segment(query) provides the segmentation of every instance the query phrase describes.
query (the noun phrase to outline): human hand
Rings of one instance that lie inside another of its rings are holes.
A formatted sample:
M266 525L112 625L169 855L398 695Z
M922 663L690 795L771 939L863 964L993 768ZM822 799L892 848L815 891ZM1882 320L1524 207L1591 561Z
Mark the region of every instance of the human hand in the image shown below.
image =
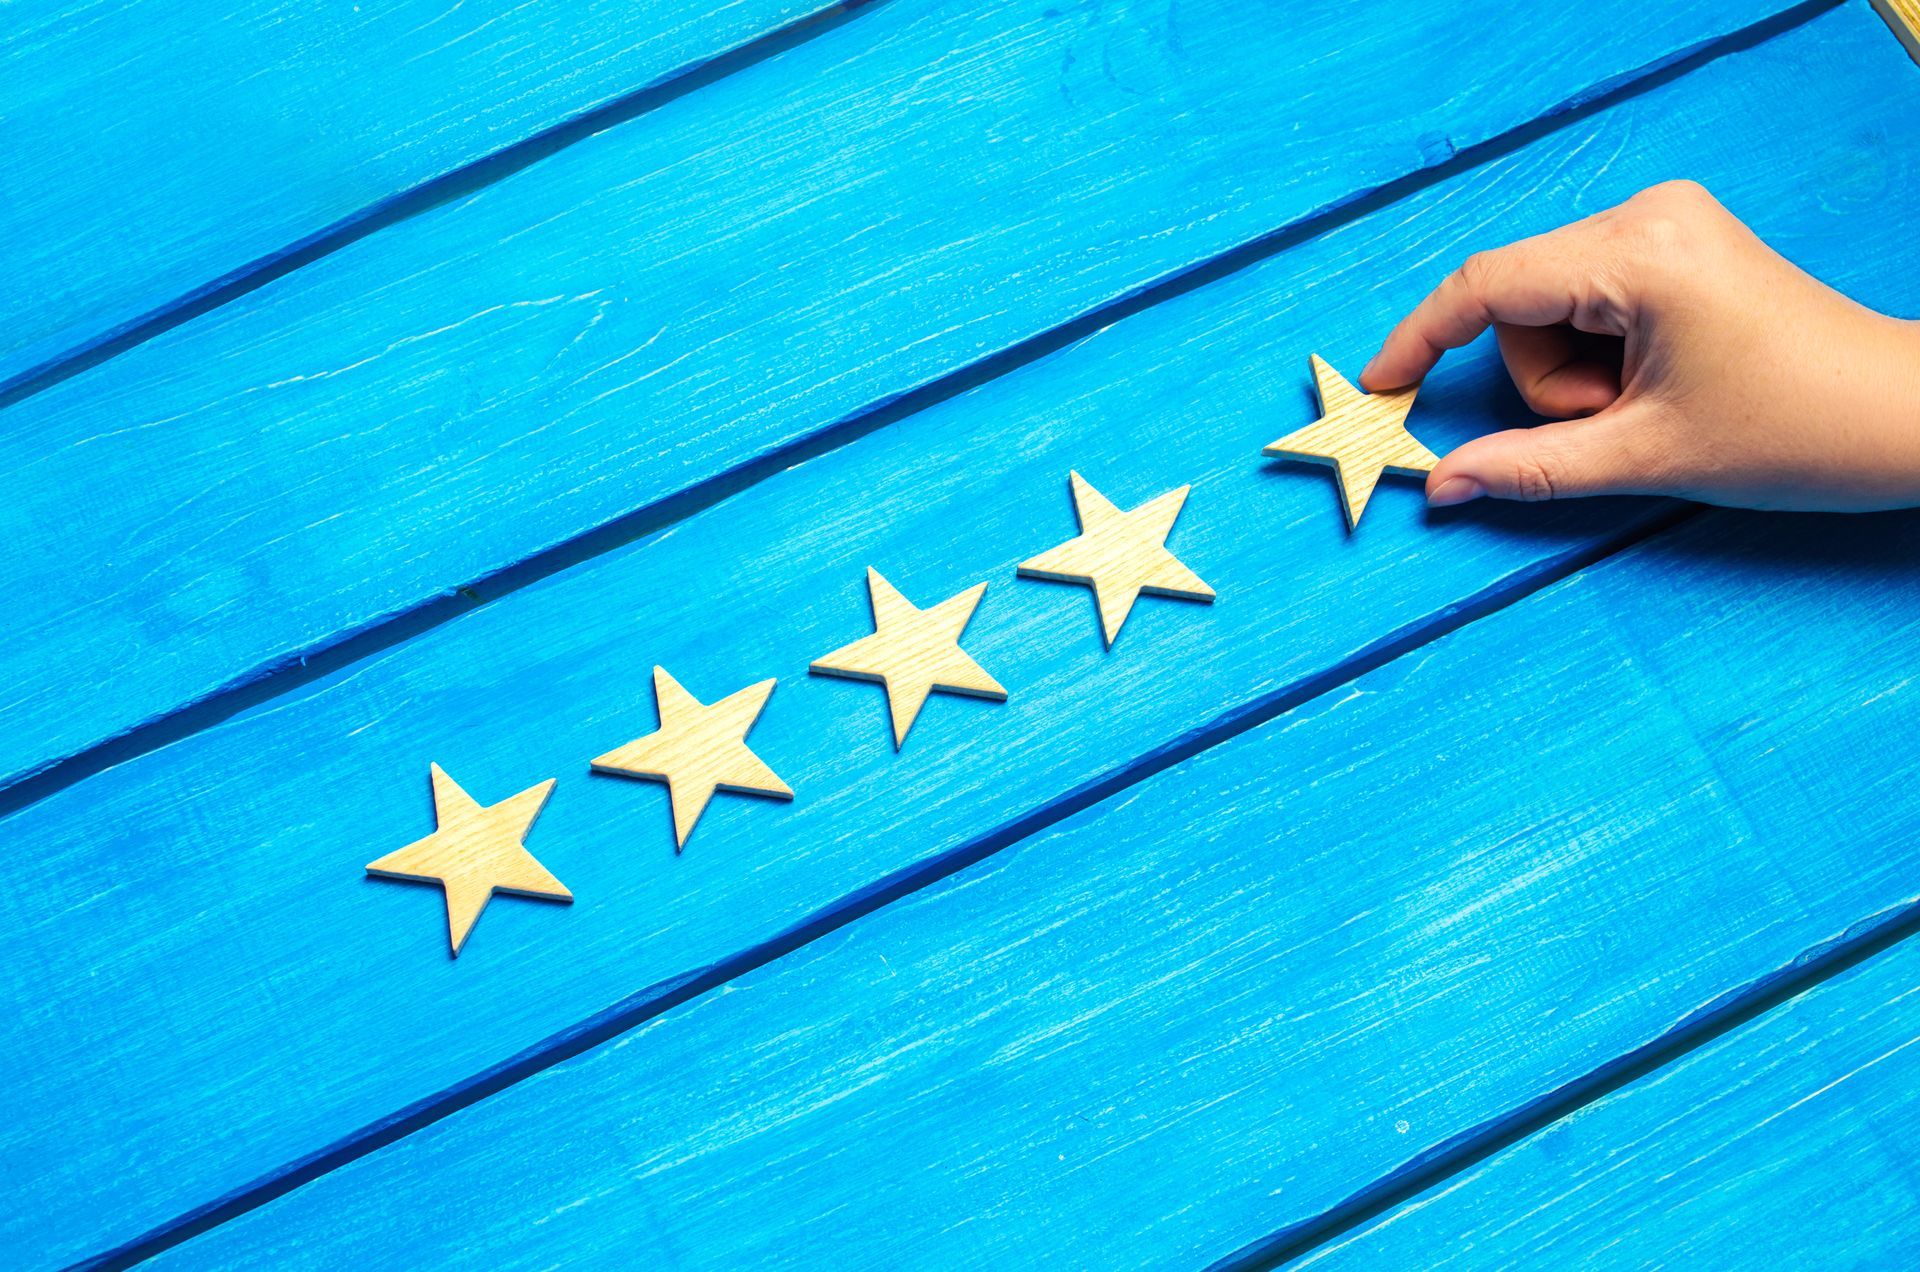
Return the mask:
M1780 257L1696 183L1672 181L1561 229L1471 257L1395 327L1361 377L1370 392L1420 381L1445 350L1462 347L1492 325L1510 375L1530 409L1562 421L1499 432L1467 442L1440 460L1427 479L1429 504L1442 507L1482 496L1534 500L1609 493L1669 494L1724 505L1777 509L1861 511L1920 504L1920 324L1889 318L1850 301Z

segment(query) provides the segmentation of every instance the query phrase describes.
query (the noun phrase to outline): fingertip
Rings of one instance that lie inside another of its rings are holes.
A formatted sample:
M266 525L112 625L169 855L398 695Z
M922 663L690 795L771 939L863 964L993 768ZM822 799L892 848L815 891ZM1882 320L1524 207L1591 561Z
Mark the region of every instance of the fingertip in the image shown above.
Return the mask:
M1405 356L1396 356L1390 343L1381 349L1361 371L1359 379L1360 387L1368 393L1404 388L1417 382L1421 375L1417 369L1410 373Z
M1429 507L1447 507L1466 503L1482 497L1487 493L1485 487L1475 478L1465 475L1456 475L1434 482L1430 477L1427 500Z
M1391 382L1382 372L1381 368L1385 363L1384 355L1377 355L1361 372L1359 379L1360 387L1369 394L1402 386Z
M1481 498L1488 494L1486 482L1480 476L1474 457L1478 449L1472 441L1442 456L1426 476L1425 491L1428 506L1435 508L1453 506Z
M1590 417L1612 406L1620 395L1619 371L1609 366L1593 362L1570 362L1543 374L1525 395L1535 412L1551 417L1566 419Z

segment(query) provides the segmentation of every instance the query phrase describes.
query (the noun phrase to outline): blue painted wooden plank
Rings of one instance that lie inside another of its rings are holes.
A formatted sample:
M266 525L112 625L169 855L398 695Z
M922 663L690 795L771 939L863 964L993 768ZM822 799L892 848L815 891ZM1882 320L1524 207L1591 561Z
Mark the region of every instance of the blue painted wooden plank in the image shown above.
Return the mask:
M0 167L0 275L7 283L6 321L0 324L0 387L109 337L376 209L396 196L710 60L827 6L807 0L664 0L535 5L509 0L403 0L361 5L215 4L174 0L16 0L0 12L0 119L7 163Z
M1782 971L1864 918L1916 900L1920 759L1884 744L1920 731L1920 515L1821 521L1714 513L1379 669L805 949L319 1179L178 1249L160 1267L523 1267L630 1260L688 1266L1200 1266L1290 1228Z
M1920 1244L1920 1173L1911 1130L1920 1112L1920 946L1910 939L1832 982L1821 985L1669 1067L1586 1107L1294 1266L1319 1269L1474 1268L1501 1266L1729 1268L1904 1267Z
M260 1179L576 1027L625 1018L892 880L997 843L1151 755L1217 734L1367 651L1426 630L1477 595L1511 588L1649 515L1645 503L1482 509L1427 519L1412 483L1382 488L1361 535L1347 537L1323 472L1263 463L1257 451L1285 421L1311 417L1304 353L1316 345L1343 366L1425 285L1422 262L1592 210L1669 171L1675 155L1836 283L1920 292L1903 218L1920 212L1910 70L1870 18L1851 8L1197 292L1139 314L1070 349L770 480L656 536L482 608L406 645L59 794L0 823L10 851L42 870L38 887L0 895L0 1007L30 1024L0 1055L18 1081L0 1090L0 1170L31 1183L33 1201L0 1218L0 1241L76 1258ZM550 775L563 777L531 843L578 899L569 909L496 901L454 965L433 891L360 879L362 863L427 831L429 760L488 802ZM793 805L722 797L676 860L661 789L586 775L587 760L652 726L647 667L657 661L705 701L769 674L783 680L754 735L754 749L798 791ZM1173 548L1221 593L1213 607L1145 600L1109 655L1084 590L1014 581L1013 566L1073 531L1064 474L1077 466L1125 507L1192 480ZM923 603L993 579L967 645L1013 693L1005 705L936 696L897 757L873 686L805 677L807 662L864 632L869 563ZM1458 361L1423 394L1422 436L1459 438L1512 406L1485 351ZM1816 130L1845 119L1851 140L1783 165L1769 141ZM1833 80L1818 99L1786 91L1812 74ZM1809 183L1854 196L1797 202Z
M1707 3L1661 6L1616 0L1546 14L1520 0L1453 9L1319 2L1272 10L1218 0L1171 10L1155 0L1085 9L1032 0L962 6L894 0L805 45L585 142L475 195L374 235L5 412L0 438L0 591L11 603L0 659L0 779L12 779L256 677L631 512L711 479L1224 250L1425 166L1639 68L1766 15Z

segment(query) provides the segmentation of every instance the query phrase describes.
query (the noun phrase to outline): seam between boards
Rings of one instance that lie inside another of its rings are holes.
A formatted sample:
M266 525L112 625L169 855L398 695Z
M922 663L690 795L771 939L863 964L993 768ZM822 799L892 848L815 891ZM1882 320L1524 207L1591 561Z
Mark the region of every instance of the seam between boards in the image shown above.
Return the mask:
M1334 204L828 427L794 444L540 553L334 643L241 678L223 691L49 767L0 794L0 816L114 764L183 737L419 633L482 603L470 590L483 585L496 595L510 592L698 512L807 458L834 450L893 422L1047 356L1118 320L1240 271L1369 213L1507 154L1602 109L1662 86L1711 61L1758 45L1835 7L1838 0L1814 0L1590 91L1531 121L1422 169ZM988 834L852 893L792 929L711 966L650 987L513 1057L74 1267L123 1268L150 1258L658 1016L1165 771L1696 515L1693 506L1667 505L1612 536L1524 568L1264 698L1235 707L1185 737L1130 762ZM1355 1208L1363 1196L1383 1210L1384 1181L1349 1202L1232 1256L1226 1266L1264 1266L1312 1247L1366 1220ZM1478 1140L1521 1124L1522 1110L1441 1150L1421 1169L1464 1169ZM1403 1171L1391 1178L1396 1190L1421 1176ZM1905 931L1920 925L1919 911L1901 919ZM1750 994L1712 1016L1724 1021Z
M1068 321L886 399L875 402L794 441L515 561L257 666L115 734L30 767L0 784L0 819L107 769L213 727L245 710L299 690L343 668L383 652L488 603L685 520L800 463L828 454L896 422L1050 356L1112 324L1235 274L1392 204L1519 150L1582 119L1675 81L1701 66L1759 45L1838 6L1839 0L1808 0L1790 10L1579 93L1533 120L1367 191L1359 191L1167 277L1147 283Z

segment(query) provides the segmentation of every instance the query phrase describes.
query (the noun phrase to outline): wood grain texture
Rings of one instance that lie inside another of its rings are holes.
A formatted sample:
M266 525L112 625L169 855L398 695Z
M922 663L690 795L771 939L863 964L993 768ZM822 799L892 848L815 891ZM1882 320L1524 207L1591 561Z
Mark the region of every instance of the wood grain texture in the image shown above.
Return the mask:
M1306 460L1331 465L1343 513L1350 529L1356 527L1382 475L1387 472L1417 475L1429 472L1439 457L1408 433L1405 422L1417 395L1418 386L1370 394L1362 393L1316 354L1309 358L1322 418L1265 446L1263 453L1271 457Z
M1920 949L1911 939L1830 983L1817 987L1692 1055L1577 1112L1295 1267L1472 1269L1517 1265L1703 1269L1904 1267L1920 1244L1920 1174L1911 1131L1920 1108Z
M1070 8L1051 0L891 0L800 47L596 136L477 193L378 233L4 412L0 455L0 593L10 601L0 663L0 782L261 675L800 439L1259 235L1337 204L1781 7L1609 0L1548 17L1518 0L1447 9L1302 0L1280 24L1261 6L1140 0Z
M260 261L277 257L415 187L727 52L822 7L801 0L652 0L643 6L600 0L556 6L501 0L413 0L292 6L255 0L220 5L197 0L14 0L0 15L0 109L7 162L0 169L0 274L7 286L6 322L0 324L0 383L103 339Z
M915 606L870 566L866 573L874 632L813 661L809 669L812 673L873 681L884 686L894 746L900 748L931 692L941 691L1001 701L1007 698L1006 689L957 644L988 587L982 582L923 610Z
M1713 513L1244 734L835 935L252 1212L160 1260L174 1267L539 1267L555 1261L704 1265L1200 1267L1324 1210L1787 968L1860 921L1914 901L1920 870L1920 760L1884 743L1920 732L1920 516L1808 519ZM1429 1266L1418 1258L1356 1260L1355 1267ZM1525 1255L1524 1233L1495 1253Z
M1883 18L1893 32L1916 62L1920 62L1920 0L1872 0L1873 7Z
M1186 485L1158 496L1126 513L1116 507L1076 472L1072 472L1069 481L1081 534L1019 565L1018 572L1027 577L1084 584L1093 589L1105 645L1110 648L1141 594L1209 602L1217 594L1164 546L1191 488Z
M444 893L451 954L456 958L493 894L502 892L551 900L572 901L572 893L528 852L523 843L557 783L551 778L496 804L482 807L436 763L430 769L436 827L433 833L366 865L368 875L437 884Z
M731 694L710 705L702 704L661 667L655 667L653 676L659 729L593 759L591 767L600 772L658 780L668 784L676 848L682 848L717 789L792 799L793 791L744 742L777 683L770 678Z
M1598 209L1677 169L1702 179L1788 253L1838 285L1888 307L1920 306L1905 225L1920 215L1911 70L1869 14L1850 9L1589 119L1528 149L1114 326L1056 355L771 479L657 535L477 610L423 637L0 820L14 859L35 862L35 887L0 891L0 1008L21 1024L1 1040L0 1171L21 1193L0 1215L0 1247L76 1259L279 1169L605 1012L625 1013L902 875L1000 840L1064 800L1311 684L1332 666L1403 639L1479 595L1519 584L1659 510L1633 501L1423 512L1417 491L1384 483L1359 537L1328 516L1324 477L1261 462L1259 445L1313 414L1298 368L1309 342L1351 360L1458 255ZM754 749L806 799L736 801L684 858L635 851L667 815L667 791L609 781L565 782L540 822L540 857L580 898L572 907L493 906L482 940L449 965L436 933L440 901L428 889L351 883L365 845L428 823L425 797L392 777L437 757L474 790L516 790L653 726L636 654L699 687L792 675L754 732ZM1145 598L1152 637L1102 651L1090 607L1062 605L1054 588L1012 583L1013 567L1057 540L1032 509L1060 504L1060 475L1074 468L1125 508L1189 480L1194 490L1167 546L1221 593L1216 606ZM966 644L1011 692L1004 705L935 694L919 726L954 742L895 754L889 727L854 687L800 674L806 657L863 635L869 563L914 597L943 597L995 576ZM1439 447L1520 416L1491 349L1463 352L1422 389L1422 427ZM1773 140L1835 131L1846 139L1780 160ZM1832 86L1816 99L1790 90L1813 73ZM203 880L214 858L225 873L216 905Z

